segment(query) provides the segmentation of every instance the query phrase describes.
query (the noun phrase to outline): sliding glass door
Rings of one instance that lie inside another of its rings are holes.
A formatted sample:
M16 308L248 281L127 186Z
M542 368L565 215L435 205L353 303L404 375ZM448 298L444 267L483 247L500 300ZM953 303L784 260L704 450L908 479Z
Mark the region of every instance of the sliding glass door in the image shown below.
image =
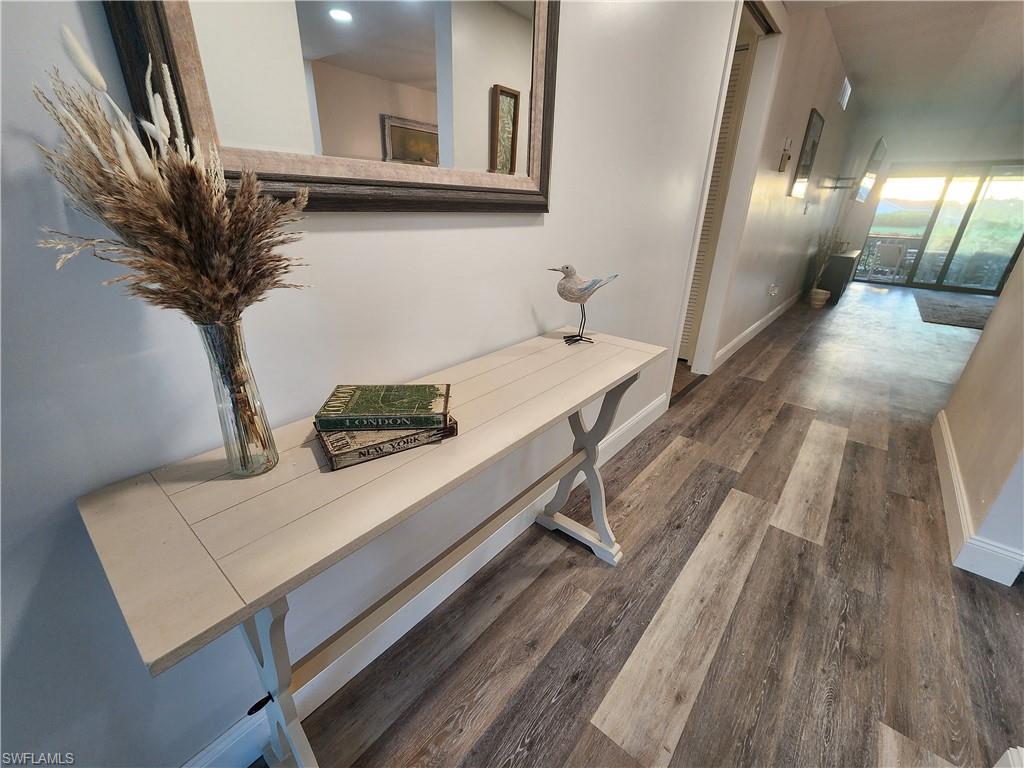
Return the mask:
M974 209L943 277L943 285L969 289L994 291L999 288L1009 265L1018 251L1024 226L1024 165L995 168L977 198Z
M942 198L947 182L946 176L931 176L891 176L883 185L875 215L859 261L856 276L861 279L892 284L906 284L925 238L936 206Z
M858 280L983 293L998 293L1024 242L1024 163L1001 163L982 168L967 169L945 176L890 176L883 187L879 204L855 274Z
M914 276L914 282L924 285L933 285L937 284L968 208L974 198L981 180L981 176L963 176L953 178L947 186Z

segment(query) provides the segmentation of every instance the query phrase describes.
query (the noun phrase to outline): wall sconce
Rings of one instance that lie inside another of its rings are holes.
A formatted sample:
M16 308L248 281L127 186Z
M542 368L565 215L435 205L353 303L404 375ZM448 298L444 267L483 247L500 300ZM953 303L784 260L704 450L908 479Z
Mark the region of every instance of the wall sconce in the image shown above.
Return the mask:
M785 141L778 169L778 172L785 173L788 163L791 158L790 150L792 145L792 140L788 136Z
M858 179L855 177L849 177L840 176L833 178L829 177L823 180L821 184L819 185L821 189L832 190L850 189L853 188Z

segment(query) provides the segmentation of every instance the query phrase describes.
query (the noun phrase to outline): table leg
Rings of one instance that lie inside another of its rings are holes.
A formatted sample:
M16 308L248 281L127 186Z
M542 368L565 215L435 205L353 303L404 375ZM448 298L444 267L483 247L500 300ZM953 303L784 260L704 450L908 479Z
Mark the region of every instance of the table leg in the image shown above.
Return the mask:
M289 688L292 672L284 631L284 622L288 607L287 599L283 597L246 620L242 625L244 635L255 660L261 681L270 698L264 707L271 730L270 742L264 750L264 756L269 766L295 766L299 768L316 768L317 763L302 727Z
M575 412L568 418L574 437L573 451L585 450L586 460L560 480L555 496L537 519L538 523L548 529L561 531L587 545L597 557L613 565L621 561L622 553L608 522L603 482L597 466L599 443L608 434L624 393L638 379L638 373L606 392L597 420L589 430L585 425L580 411ZM576 476L581 470L584 474L590 494L592 516L596 531L586 527L560 513L568 499Z

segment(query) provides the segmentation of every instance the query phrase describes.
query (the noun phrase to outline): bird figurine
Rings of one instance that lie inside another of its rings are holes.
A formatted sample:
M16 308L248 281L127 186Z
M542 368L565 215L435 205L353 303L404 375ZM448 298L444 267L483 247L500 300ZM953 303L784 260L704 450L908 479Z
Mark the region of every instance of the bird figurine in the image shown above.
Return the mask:
M579 304L581 311L581 322L577 333L562 337L567 345L572 345L580 342L593 343L592 339L585 336L584 331L586 320L585 304L598 289L617 278L618 274L603 278L596 278L588 279L579 276L573 266L568 264L548 270L562 273L563 277L558 282L556 287L558 295L567 302Z

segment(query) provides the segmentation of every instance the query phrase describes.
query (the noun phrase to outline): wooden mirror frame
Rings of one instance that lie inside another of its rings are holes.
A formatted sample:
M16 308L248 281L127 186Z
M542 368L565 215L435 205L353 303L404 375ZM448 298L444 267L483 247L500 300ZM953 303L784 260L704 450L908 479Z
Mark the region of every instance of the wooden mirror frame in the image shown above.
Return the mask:
M559 0L536 0L534 19L534 48L527 176L502 175L481 171L429 167L347 158L220 146L188 1L184 0L105 1L104 7L135 114L149 114L144 81L148 58L152 54L155 73L165 62L169 66L186 134L218 147L229 185L236 183L243 168L256 170L266 192L279 197L291 197L299 186L309 188L309 211L527 212L548 212L559 10ZM154 90L163 91L162 78L154 77Z

